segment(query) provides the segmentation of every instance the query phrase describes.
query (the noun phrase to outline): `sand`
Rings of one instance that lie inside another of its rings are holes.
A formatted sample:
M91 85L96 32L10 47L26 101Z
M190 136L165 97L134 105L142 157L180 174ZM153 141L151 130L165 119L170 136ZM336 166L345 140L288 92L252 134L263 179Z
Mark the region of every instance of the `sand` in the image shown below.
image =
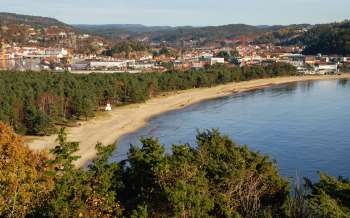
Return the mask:
M94 158L96 154L95 147L96 143L100 142L106 145L114 143L122 136L137 130L145 126L148 120L153 117L169 111L176 110L201 101L226 96L231 94L265 87L280 84L300 81L313 80L328 80L344 78L350 78L350 74L342 74L344 75L326 76L313 76L283 77L263 79L249 81L236 83L231 83L210 88L205 88L193 89L171 93L153 98L144 103L127 105L127 106L116 107L110 112L103 112L103 115L99 115L88 121L79 123L79 127L67 127L68 141L80 141L80 149L77 154L82 157L76 163L77 167L83 166L88 161ZM34 150L42 150L49 149L55 146L57 135L38 137L25 137L25 141L30 148Z

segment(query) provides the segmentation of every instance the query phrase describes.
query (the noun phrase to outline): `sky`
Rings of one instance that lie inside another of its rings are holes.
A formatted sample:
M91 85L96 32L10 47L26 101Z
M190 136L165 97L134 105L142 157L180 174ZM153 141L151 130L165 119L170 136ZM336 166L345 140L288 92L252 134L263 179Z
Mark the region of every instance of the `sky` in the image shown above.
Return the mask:
M218 25L240 23L255 25L280 25L306 23L314 24L340 21L350 18L350 0L237 0L222 0L220 1L210 0L102 0L0 0L0 11L32 15L52 17L69 24L140 24L157 26L161 25L178 26L188 25L197 26Z

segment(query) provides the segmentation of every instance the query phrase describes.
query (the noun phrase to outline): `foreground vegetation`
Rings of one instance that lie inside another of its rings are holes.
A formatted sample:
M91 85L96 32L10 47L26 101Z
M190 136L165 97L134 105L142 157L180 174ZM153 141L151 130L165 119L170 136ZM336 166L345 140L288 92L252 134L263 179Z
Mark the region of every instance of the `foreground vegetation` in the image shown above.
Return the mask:
M194 88L207 87L236 81L237 82L260 78L265 78L289 75L296 75L296 69L290 65L284 64L275 64L264 67L260 66L242 68L221 66L215 66L205 70L192 70L184 72L174 71L163 73L131 74L100 74L78 75L67 73L29 72L10 72L6 71L0 72L0 120L8 124L14 128L17 133L35 135L47 135L54 132L56 124L66 124L71 121L88 118L94 116L99 107L104 105L108 102L115 105L142 102L154 95L164 92Z
M5 124L0 123L0 217L350 217L350 181L341 178L337 179L322 174L319 182L314 184L306 180L305 189L298 188L290 194L290 184L279 175L276 165L267 157L255 152L251 152L246 146L239 146L227 137L215 130L198 133L196 147L185 144L172 146L172 154L165 153L163 145L153 138L141 139L141 147L131 146L127 159L119 163L110 163L108 160L114 149L113 145L107 146L97 145L98 157L85 169L76 169L72 163L79 158L73 154L79 149L79 143L66 141L64 130L60 131L56 147L50 151L51 159L44 153L35 153L24 146L22 140Z

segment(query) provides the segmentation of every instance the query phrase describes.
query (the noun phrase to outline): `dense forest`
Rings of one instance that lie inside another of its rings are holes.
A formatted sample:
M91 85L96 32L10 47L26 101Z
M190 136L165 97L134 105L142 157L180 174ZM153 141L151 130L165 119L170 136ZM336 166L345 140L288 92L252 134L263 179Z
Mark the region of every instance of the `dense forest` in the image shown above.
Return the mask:
M311 28L305 33L286 42L286 44L297 44L304 45L305 47L304 53L310 55L315 55L319 53L329 55L350 55L350 21L342 21L344 22L327 24L316 25Z
M350 20L345 22L332 24L322 25L318 25L305 34L302 40L306 46L304 53L307 54L315 54L319 53L324 54L332 54L345 55L345 56L350 54Z
M176 28L177 27L165 26L147 26L139 24L107 24L95 25L83 24L79 24L77 25L73 25L75 28L80 29L86 32L90 32L97 35L110 39L126 38L124 37L127 36L136 36L139 34L146 33L150 33L160 31L168 31Z
M217 40L222 41L225 39L239 38L241 36L256 36L260 34L281 28L281 26L261 26L261 27L242 24L230 24L228 25L217 26L195 27L186 26L182 27L178 27L165 31L157 31L150 33L146 33L140 34L149 37L152 41L156 41L161 42L161 41L174 42L178 42L182 40L193 40L197 41L205 39L212 42Z
M152 41L159 42L165 41L170 42L178 42L182 40L198 40L205 39L210 41L219 40L223 40L227 38L237 38L243 35L257 35L283 28L283 26L256 26L241 24L233 24L217 26L206 26L202 27L186 26L171 27L169 26L154 26L132 25L125 25L118 24L114 25L76 25L76 27L85 31L93 33L102 37L111 38L123 38L126 36L131 39L148 38Z
M74 161L78 159L74 154L79 148L79 142L68 142L63 128L59 131L57 146L51 150L50 154L33 152L24 145L22 139L4 124L0 123L0 217L196 217L288 217L292 218L331 217L350 217L350 181L343 178L334 178L321 173L319 182L313 183L305 178L304 187L297 183L295 190L291 193L291 184L279 175L276 164L267 157L249 150L247 146L240 146L216 130L200 132L196 135L197 142L194 147L187 144L173 145L171 154L167 154L163 145L155 138L143 138L140 145L131 145L127 159L118 163L110 163L109 158L115 148L115 145L106 146L96 144L98 155L85 170L74 168Z
M192 70L184 72L176 71L161 73L130 74L126 73L120 74L99 74L79 75L68 73L30 72L16 72L6 71L0 72L0 120L8 124L14 128L17 133L36 135L47 135L53 133L56 125L65 125L69 122L81 119L87 119L94 116L99 107L104 105L108 102L114 105L142 102L155 95L165 92L203 87L207 87L230 82L236 82L260 78L266 78L279 76L292 75L296 74L295 68L290 65L284 64L275 64L264 67L258 66L241 68L237 67L216 66L203 70Z

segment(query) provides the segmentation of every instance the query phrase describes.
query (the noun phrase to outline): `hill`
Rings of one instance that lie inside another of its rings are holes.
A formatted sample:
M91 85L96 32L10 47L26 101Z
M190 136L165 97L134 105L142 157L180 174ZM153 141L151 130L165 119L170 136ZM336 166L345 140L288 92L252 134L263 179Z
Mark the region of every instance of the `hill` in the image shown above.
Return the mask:
M227 38L236 38L245 35L253 35L265 33L267 31L273 31L281 28L281 26L254 26L242 24L233 24L218 26L197 27L189 26L172 27L168 26L147 26L136 24L111 24L109 25L73 25L76 27L85 31L87 31L103 37L112 38L126 38L135 39L146 38L151 41L155 41L162 42L160 41L175 42L185 40L205 40L209 41L216 40L223 40Z
M36 28L43 28L51 26L56 26L73 29L73 27L69 25L57 20L57 19L45 17L38 16L20 15L22 14L8 13L0 12L0 24L2 25L19 24L23 24L32 26Z
M165 41L174 42L180 40L207 40L212 41L219 40L223 40L227 38L235 38L239 37L243 35L253 35L257 34L262 33L269 30L274 27L261 28L254 26L242 24L231 24L229 25L218 26L198 27L179 27L172 30L164 31L161 32L159 31L147 34L145 35L150 37L154 41Z
M297 43L302 44L306 46L304 53L307 54L318 54L318 53L331 55L334 54L342 55L347 56L345 55L350 55L350 21L342 21L344 22L337 23L317 25L304 34L300 37L296 38L292 43Z
M123 40L127 40L153 42L166 42L180 45L184 41L188 42L192 41L194 45L203 46L210 45L214 42L219 45L227 39L237 39L244 36L254 43L258 44L265 43L270 43L280 45L301 45L305 46L305 54L318 54L316 53L350 55L350 21L346 21L337 23L314 25L306 24L296 24L285 26L275 26L261 25L257 26L242 24L233 24L218 26L207 26L203 27L183 26L178 27L164 26L148 26L137 24L73 25L69 25L55 19L46 17L22 15L11 13L0 13L0 39L10 43L14 42L20 45L56 46L58 45L68 47L81 52L100 52L104 50L101 44L107 45Z
M0 13L0 41L10 44L16 43L14 44L21 46L60 47L69 48L76 52L85 53L101 53L104 49L104 45L108 43L108 41L100 37L93 35L89 35L82 31L72 26L52 18L35 16L23 15L11 13Z
M291 42L296 38L300 37L301 36L311 28L312 28L312 25L308 24L291 24L293 25L285 26L280 26L273 31L269 31L257 37L254 41L254 42L258 44L263 43L270 43L282 45L283 44L287 44Z
M282 45L298 45L305 46L304 53L308 55L315 55L319 53L329 55L343 55L345 56L350 55L350 20L344 20L346 21L335 23L326 24L308 25L310 24L291 25L272 32L268 32L259 37L254 41L257 43L270 43Z
M73 25L74 27L84 31L93 33L104 37L111 38L117 38L122 36L125 34L128 36L130 36L142 33L150 32L163 31L173 29L173 27L167 26L147 26L139 24L108 24L98 25L80 24L76 24L78 25Z

